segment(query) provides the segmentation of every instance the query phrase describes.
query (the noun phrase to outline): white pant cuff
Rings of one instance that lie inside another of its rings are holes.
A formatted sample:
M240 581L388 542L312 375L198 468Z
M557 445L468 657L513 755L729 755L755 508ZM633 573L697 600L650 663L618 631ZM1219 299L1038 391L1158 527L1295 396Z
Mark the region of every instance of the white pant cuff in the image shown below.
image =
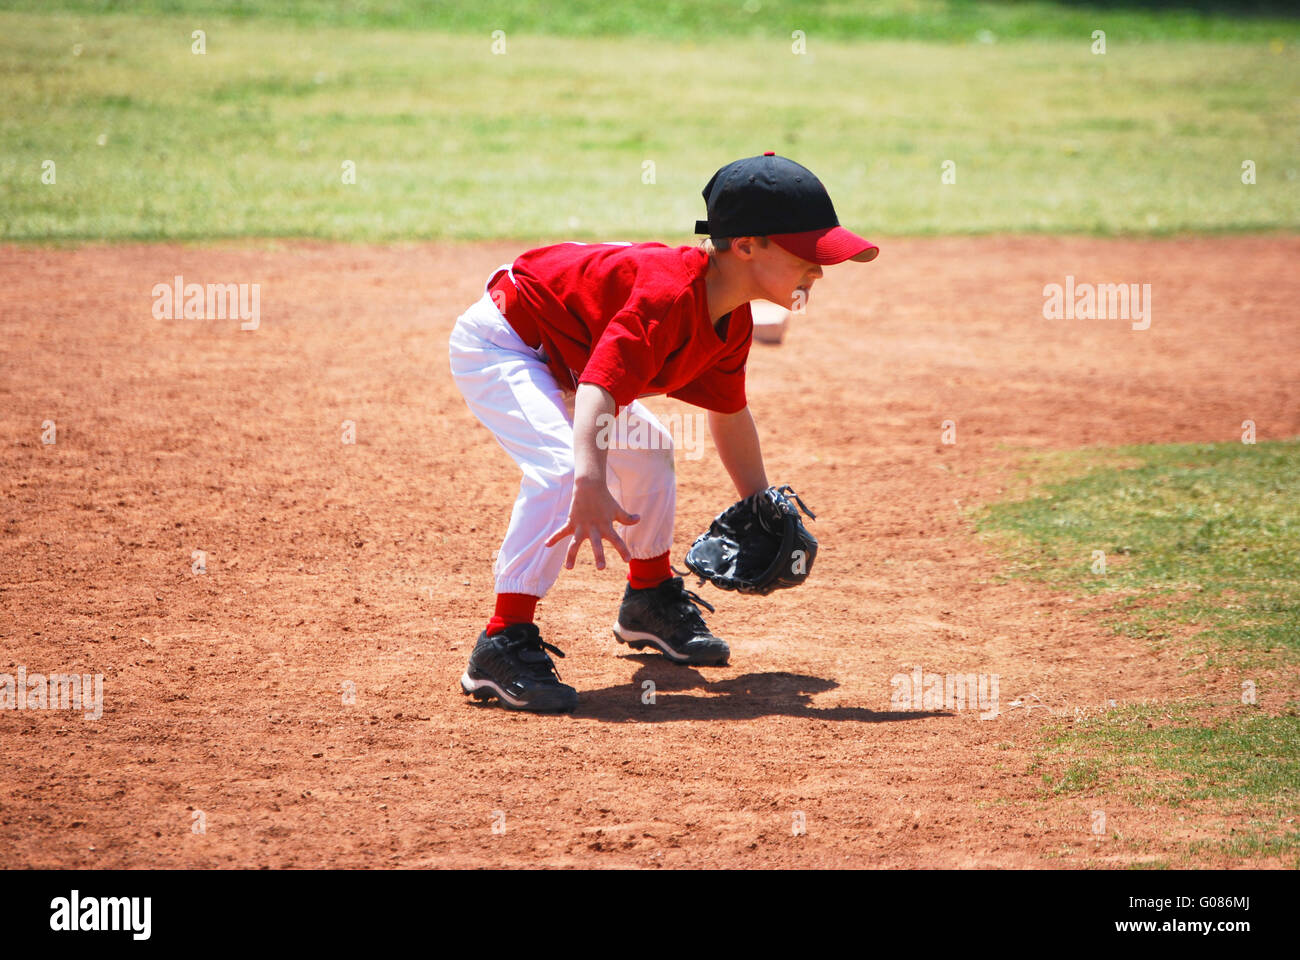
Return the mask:
M648 548L639 547L634 550L630 550L631 556L637 560L649 560L671 551L672 545L671 540L661 546Z
M543 597L546 591L542 589L539 583L535 582L511 581L498 581L494 587L496 594L506 593L523 594L538 597Z

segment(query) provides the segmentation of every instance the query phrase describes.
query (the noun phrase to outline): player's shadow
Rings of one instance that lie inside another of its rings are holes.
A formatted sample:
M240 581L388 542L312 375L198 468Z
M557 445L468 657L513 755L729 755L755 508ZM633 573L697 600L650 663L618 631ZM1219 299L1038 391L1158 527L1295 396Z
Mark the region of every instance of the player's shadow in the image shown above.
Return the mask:
M743 720L771 716L787 716L829 721L886 722L950 715L943 711L874 711L863 707L839 706L820 708L813 705L811 696L837 688L840 684L828 679L785 672L754 673L713 681L696 668L673 665L657 655L627 655L623 659L641 663L630 683L579 693L579 704L573 715L611 722L668 722L692 720ZM692 695L690 691L701 691L703 695Z

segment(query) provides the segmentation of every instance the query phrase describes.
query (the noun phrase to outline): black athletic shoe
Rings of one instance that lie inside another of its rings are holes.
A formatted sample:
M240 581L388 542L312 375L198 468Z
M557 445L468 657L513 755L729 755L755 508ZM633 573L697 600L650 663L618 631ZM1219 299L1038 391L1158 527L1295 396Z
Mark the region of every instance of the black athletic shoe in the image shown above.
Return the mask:
M673 577L656 587L637 590L627 584L614 631L615 639L637 650L651 645L676 663L699 665L718 665L727 663L730 653L728 645L722 640L712 635L697 609L697 603L712 612L714 608L696 594L686 589L682 577Z
M461 682L463 692L480 700L487 700L495 696L509 709L539 712L561 712L573 710L577 704L577 694L573 687L562 684L548 650L560 657L565 655L556 647L543 641L535 624L511 624L502 632L489 636L484 632L480 634Z

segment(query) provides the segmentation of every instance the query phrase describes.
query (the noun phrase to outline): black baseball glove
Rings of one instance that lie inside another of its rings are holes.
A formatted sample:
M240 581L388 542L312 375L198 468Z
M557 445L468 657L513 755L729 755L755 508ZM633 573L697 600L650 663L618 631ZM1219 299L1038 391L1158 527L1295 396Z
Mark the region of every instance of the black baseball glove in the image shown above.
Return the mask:
M799 510L816 519L791 488L787 486L770 487L734 504L715 518L707 532L696 539L686 555L685 563L694 574L719 588L748 594L767 595L778 589L798 586L808 577L816 554L818 543L801 522Z

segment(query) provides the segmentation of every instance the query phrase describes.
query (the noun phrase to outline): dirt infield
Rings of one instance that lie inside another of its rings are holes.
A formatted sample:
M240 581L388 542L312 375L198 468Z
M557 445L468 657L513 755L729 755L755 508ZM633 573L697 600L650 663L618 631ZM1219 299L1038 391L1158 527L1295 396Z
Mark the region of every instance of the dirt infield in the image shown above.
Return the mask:
M1029 584L996 582L1003 565L974 536L964 509L1008 494L1023 449L1236 439L1250 417L1264 440L1298 434L1300 236L1137 241L1023 238L888 241L876 263L830 268L783 346L753 348L749 390L772 480L792 483L816 512L822 550L809 586L761 600L700 591L719 608L707 621L733 647L730 667L685 669L616 646L609 631L622 589L623 564L595 572L588 552L538 608L544 636L568 653L559 670L582 696L576 716L523 716L470 704L456 682L491 606L491 566L517 486L516 468L467 410L448 374L447 334L493 267L520 252L516 245L355 248L307 244L207 249L151 246L63 251L0 248L3 534L0 556L0 672L104 674L103 717L91 721L69 711L0 711L0 842L11 866L904 866L1110 865L1160 857L1190 838L1214 839L1232 828L1221 818L1136 809L1115 795L1048 796L1028 764L1046 712L1009 708L1030 697L1059 711L1189 695L1216 681L1177 651L1115 636L1072 599ZM986 721L973 710L891 711L891 677L919 665L928 671L998 674L1002 714ZM198 283L260 283L260 328L242 331L238 320L155 320L151 288L178 275ZM1151 328L1116 320L1044 320L1043 286L1075 281L1151 283ZM673 560L734 494L708 443L702 459L679 458L680 504ZM1139 847L1095 841L1088 830L1096 806ZM939 443L944 419L956 421L957 444ZM354 421L356 444L342 443L343 421ZM643 703L643 680L657 685L654 704ZM655 411L693 411L658 397Z

